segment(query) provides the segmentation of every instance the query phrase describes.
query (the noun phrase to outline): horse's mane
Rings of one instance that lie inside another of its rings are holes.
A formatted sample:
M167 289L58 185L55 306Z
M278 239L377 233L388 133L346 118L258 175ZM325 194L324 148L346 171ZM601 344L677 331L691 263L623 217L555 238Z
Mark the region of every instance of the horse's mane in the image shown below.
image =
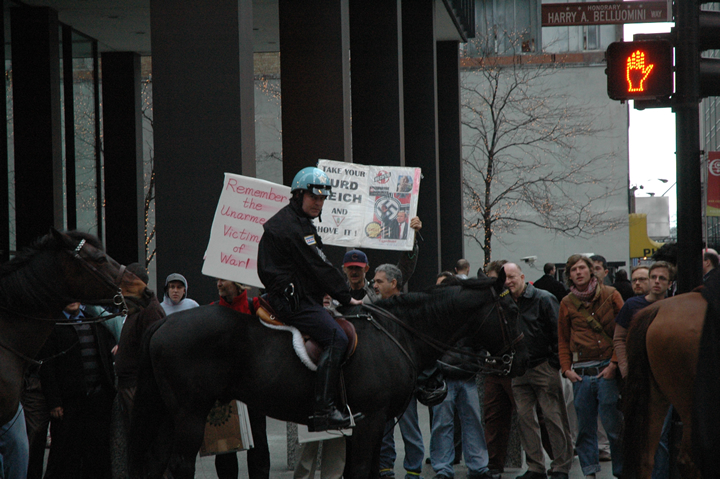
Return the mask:
M390 298L377 301L374 305L392 311L403 310L403 317L407 319L409 323L419 325L423 324L431 318L456 314L460 311L468 311L480 308L488 299L487 294L470 294L464 295L458 294L463 290L487 291L495 284L495 280L491 278L473 278L460 281L462 285L445 285L441 284L430 288L424 292L416 293L408 293L394 296Z
M666 243L662 246L653 254L651 258L655 261L666 261L676 266L678 259L678 246L676 242L669 242L671 243Z
M0 265L0 304L9 307L31 307L36 310L43 309L45 305L57 303L58 298L63 296L57 283L57 279L60 275L57 253L70 247L52 234L47 234L33 242L30 246L26 247L10 261ZM103 250L103 246L97 238L91 234L78 231L70 231L64 233L75 242L83 240L97 249Z

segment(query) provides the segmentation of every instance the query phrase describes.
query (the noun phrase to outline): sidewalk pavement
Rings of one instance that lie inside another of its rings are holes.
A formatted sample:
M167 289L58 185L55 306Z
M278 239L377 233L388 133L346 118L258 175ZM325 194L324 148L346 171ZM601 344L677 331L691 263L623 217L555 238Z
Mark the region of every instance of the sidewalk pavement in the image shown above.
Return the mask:
M268 440L271 454L271 467L270 478L275 479L292 479L294 473L287 467L287 442L286 423L268 418L267 425ZM195 477L203 479L217 479L214 466L214 456L197 458ZM428 408L419 405L418 410L420 424L425 445L425 456L429 457L429 448L430 434ZM397 459L395 465L395 476L399 479L404 477L402 463L404 456L404 445L398 427L395 427L395 442L397 450ZM597 479L613 479L610 462L601 462L602 471L596 475ZM525 472L525 468L516 469L508 467L502 476L503 479L514 479ZM582 479L583 477L577 457L575 457L572 468L569 475L570 479ZM245 457L245 453L239 453L240 472L239 479L248 479ZM463 479L467 478L467 467L462 463L455 467L455 479ZM421 477L425 479L432 479L435 474L430 465L425 463ZM316 472L316 478L320 478L320 474ZM547 463L549 469L549 459Z

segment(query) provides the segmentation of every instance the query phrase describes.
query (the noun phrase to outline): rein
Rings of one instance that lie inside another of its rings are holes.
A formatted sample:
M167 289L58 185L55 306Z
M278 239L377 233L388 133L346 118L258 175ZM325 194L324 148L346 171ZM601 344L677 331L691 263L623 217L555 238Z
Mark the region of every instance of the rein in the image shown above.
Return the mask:
M41 366L48 361L66 354L72 349L80 343L78 339L73 345L61 352L46 358L39 360L37 360L26 355L9 346L0 343L0 347L4 348L12 353L13 353L25 361L37 366Z
M513 340L508 341L508 323L502 308L498 308L498 313L501 317L501 322L504 346L496 355L472 352L459 348L455 345L460 337L465 336L465 331L470 328L470 323L466 322L452 337L449 344L445 343L410 326L388 311L373 304L362 304L363 308L382 317L389 319L419 338L434 349L442 353L449 351L473 358L478 361L478 371L503 375L509 375L515 353L515 346L525 337L522 332ZM401 350L410 360L414 370L418 371L409 354L400 344L395 337L386 330L370 315L356 315L368 320L378 329L382 331L392 339ZM495 300L493 306L486 314L478 326L470 336L475 336L483 327L492 313L496 309L500 298L509 293L505 291L499 295L492 289Z

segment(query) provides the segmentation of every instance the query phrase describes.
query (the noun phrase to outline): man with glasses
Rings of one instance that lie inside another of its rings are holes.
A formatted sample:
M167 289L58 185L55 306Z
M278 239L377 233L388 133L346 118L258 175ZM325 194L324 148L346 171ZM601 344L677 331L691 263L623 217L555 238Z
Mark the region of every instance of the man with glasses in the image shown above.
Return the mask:
M648 270L649 280L647 283L647 293L643 296L636 296L628 300L620 311L615 321L616 325L615 333L613 337L613 341L618 362L622 377L626 377L628 365L627 359L626 344L627 333L633 317L637 312L653 303L666 297L666 293L672 281L671 273L672 267L669 263L663 261L659 261L652 264ZM633 285L643 282L641 281L635 282L635 276L636 270L633 273Z
M649 273L649 269L646 265L635 266L632 270L631 279L633 292L635 296L644 296L648 294L650 290Z

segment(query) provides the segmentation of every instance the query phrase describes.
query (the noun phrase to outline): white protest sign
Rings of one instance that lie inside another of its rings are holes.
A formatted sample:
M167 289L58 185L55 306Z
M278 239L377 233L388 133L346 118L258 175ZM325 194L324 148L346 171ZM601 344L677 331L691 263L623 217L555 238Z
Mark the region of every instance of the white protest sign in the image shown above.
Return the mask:
M257 273L257 261L258 245L263 233L263 224L289 203L290 195L289 187L254 178L229 173L225 173L222 192L218 204L212 226L209 243L205 254L202 273L209 276L226 279L257 287L263 287Z
M331 177L332 193L325 202L321 222L315 219L315 224L325 244L338 246L396 250L412 250L415 236L409 226L410 219L416 215L421 174L421 168L373 166L325 160L319 160L318 167Z

